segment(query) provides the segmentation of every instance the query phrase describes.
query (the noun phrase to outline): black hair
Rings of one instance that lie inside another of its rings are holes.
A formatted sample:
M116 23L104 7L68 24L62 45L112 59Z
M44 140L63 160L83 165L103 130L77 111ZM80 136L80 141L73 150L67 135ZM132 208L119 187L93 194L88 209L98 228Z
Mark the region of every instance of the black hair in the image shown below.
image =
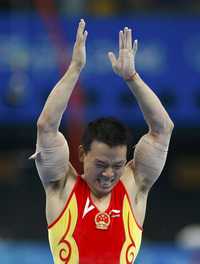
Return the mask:
M96 140L97 141L104 143L111 147L113 147L121 145L127 145L127 149L131 141L130 131L129 130L123 123L116 119L112 117L103 117L95 120L89 123L84 132L81 141L81 143L85 152L87 152L90 150L92 142Z

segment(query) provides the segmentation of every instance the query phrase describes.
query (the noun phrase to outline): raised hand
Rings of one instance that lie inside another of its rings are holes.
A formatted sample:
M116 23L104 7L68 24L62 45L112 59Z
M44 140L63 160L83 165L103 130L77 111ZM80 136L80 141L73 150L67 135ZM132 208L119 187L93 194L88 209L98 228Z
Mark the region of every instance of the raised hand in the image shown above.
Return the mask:
M76 40L74 45L72 57L72 60L71 64L77 68L77 70L82 70L86 63L86 41L88 33L85 29L85 22L82 18L79 23L76 36Z
M112 65L114 72L126 80L130 80L132 76L136 73L135 66L135 55L137 51L137 40L134 40L133 44L132 42L132 30L125 26L124 30L119 32L119 53L118 60L116 57L114 53L109 51L108 56Z

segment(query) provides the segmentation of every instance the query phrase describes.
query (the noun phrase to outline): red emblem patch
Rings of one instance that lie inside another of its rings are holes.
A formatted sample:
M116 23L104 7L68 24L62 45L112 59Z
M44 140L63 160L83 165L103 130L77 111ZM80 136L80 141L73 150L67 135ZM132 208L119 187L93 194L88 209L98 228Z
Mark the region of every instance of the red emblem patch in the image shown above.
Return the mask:
M110 224L110 215L104 212L100 212L96 214L95 219L96 228L99 229L103 230L107 230Z

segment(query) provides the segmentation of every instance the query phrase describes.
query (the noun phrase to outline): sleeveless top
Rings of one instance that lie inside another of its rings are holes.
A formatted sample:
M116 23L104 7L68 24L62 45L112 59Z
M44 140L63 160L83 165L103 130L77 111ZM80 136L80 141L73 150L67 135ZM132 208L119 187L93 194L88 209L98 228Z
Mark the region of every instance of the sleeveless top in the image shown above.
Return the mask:
M116 263L124 264L133 263L138 253L140 247L142 234L142 229L136 222L131 206L128 195L123 184L120 180L113 189L111 193L111 199L108 208L103 212L99 212L99 211L92 201L90 195L90 190L86 182L78 175L76 183L69 197L63 210L57 219L53 223L48 226L49 243L55 264L63 264L67 263L74 264L118 264Z

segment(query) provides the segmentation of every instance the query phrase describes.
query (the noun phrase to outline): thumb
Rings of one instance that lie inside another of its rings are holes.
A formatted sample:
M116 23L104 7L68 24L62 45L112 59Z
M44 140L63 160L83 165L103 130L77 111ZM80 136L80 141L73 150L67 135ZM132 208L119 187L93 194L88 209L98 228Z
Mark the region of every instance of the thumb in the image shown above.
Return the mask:
M108 57L113 67L114 66L115 66L117 62L117 60L113 52L108 52Z

